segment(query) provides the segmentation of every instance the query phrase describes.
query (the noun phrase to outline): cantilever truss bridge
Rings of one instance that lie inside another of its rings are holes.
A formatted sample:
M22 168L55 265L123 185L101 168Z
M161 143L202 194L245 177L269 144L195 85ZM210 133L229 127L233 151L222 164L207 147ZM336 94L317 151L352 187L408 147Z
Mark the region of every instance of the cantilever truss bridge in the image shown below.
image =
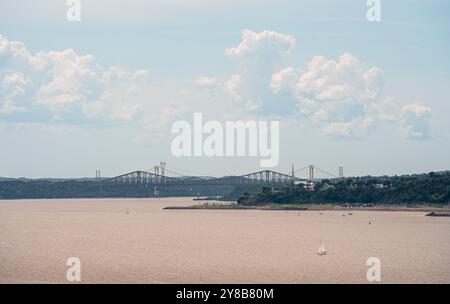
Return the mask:
M151 186L188 186L205 185L209 186L218 185L232 185L230 186L247 185L269 186L273 187L278 186L286 186L293 183L306 181L304 179L289 175L269 170L265 170L244 175L236 176L213 177L205 176L182 176L178 177L166 176L143 171L136 171L101 181L103 185L140 185L148 187Z

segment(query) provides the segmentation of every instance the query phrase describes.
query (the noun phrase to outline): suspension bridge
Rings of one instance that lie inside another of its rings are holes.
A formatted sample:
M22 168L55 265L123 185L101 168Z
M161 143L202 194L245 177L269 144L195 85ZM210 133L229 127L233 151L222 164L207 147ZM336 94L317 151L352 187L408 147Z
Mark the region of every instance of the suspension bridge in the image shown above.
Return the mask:
M147 171L136 171L124 174L111 178L105 179L101 181L103 185L142 185L146 187L155 186L245 186L254 185L259 186L280 187L298 183L314 182L319 179L325 178L329 179L343 177L343 168L339 166L339 176L333 174L316 166L312 165L296 170L292 167L291 172L285 173L281 173L270 170L265 170L242 175L233 175L220 177L216 177L203 175L195 175L183 173L167 168L166 162L160 162L160 166L155 166L153 172ZM307 170L309 176L306 178L298 177L298 175ZM320 173L324 177L315 177L316 172Z

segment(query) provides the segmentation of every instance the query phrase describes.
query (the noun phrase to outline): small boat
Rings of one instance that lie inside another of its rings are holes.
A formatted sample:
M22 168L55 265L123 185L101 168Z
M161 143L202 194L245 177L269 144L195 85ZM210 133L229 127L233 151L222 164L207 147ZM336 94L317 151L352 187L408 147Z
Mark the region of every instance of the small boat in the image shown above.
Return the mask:
M323 241L321 241L321 244L319 248L318 255L326 255L327 253L327 252L324 247Z

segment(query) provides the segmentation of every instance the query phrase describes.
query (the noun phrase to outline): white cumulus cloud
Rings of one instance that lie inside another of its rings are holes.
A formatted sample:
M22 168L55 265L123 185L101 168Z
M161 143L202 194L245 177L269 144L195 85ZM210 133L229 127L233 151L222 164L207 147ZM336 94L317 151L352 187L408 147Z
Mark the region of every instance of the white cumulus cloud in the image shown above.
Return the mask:
M142 107L142 99L140 95L148 82L148 70L129 71L121 67L101 67L93 55L79 55L72 48L61 51L39 52L32 55L21 41L11 41L0 35L0 78L1 82L0 113L12 115L16 113L26 111L49 112L54 117L59 117L63 121L65 115L77 116L81 119L99 118L109 120L126 122L132 120Z
M249 100L257 100L261 104L257 107L263 107L270 97L270 90L267 84L270 83L273 74L286 65L296 45L296 39L291 35L268 30L257 32L247 29L242 32L242 38L238 46L226 49L225 54L236 61L239 65L239 71L228 78L220 87L239 107L245 109L246 107L245 103Z
M243 85L243 81L242 77L238 74L237 74L230 76L230 79L225 82L224 86L224 90L233 100L237 101L241 100L241 94L240 90L242 89Z
M301 117L311 120L322 125L322 134L329 136L353 138L361 138L366 133L372 130L378 121L388 120L390 116L386 112L386 96L383 96L384 78L382 70L377 67L368 67L357 58L349 53L343 53L337 61L318 56L313 58L304 69L298 70L291 67L283 69L272 75L270 86L273 93L289 91L298 99L298 111Z
M295 85L299 77L299 72L297 72L294 68L290 67L288 68L282 69L282 70L272 75L271 80L270 87L272 91L272 92L277 93L284 91L290 91Z
M263 31L258 33L248 29L243 31L242 36L242 41L238 47L225 49L225 54L232 57L241 58L242 60L257 59L261 59L269 57L272 61L274 57L290 55L295 45L296 41L293 36L272 31Z
M380 67L368 65L349 52L345 52L336 59L330 59L323 56L314 56L305 66L293 67L290 63L297 40L291 35L268 30L260 32L244 29L241 42L235 47L225 49L225 54L239 63L239 70L222 83L213 78L199 78L196 83L214 84L232 100L236 111L244 112L256 112L260 115L270 116L275 115L295 119L302 123L311 124L319 129L322 135L337 138L360 139L365 137L382 123L387 123L401 128L404 137L410 139L420 139L429 138L429 121L431 109L418 105L409 105L402 109L394 102L394 98L385 94L385 75Z
M429 120L431 116L432 112L431 108L425 106L418 103L413 103L415 104L410 104L403 107L401 112L402 124L401 130L404 137L408 139L419 140L424 140L430 138L430 131Z

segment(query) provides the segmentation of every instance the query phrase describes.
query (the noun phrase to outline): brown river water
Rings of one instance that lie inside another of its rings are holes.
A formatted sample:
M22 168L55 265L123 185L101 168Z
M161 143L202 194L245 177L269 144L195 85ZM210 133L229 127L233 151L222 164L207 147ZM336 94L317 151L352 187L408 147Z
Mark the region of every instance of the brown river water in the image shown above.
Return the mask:
M381 283L450 283L450 218L438 217L427 217L421 212L353 211L351 215L343 211L301 211L221 210L162 210L167 206L185 206L194 204L191 198L163 198L159 199L97 199L0 201L0 283L67 283L66 273L69 268L66 264L68 257L78 257L81 262L81 283L369 283L366 277L368 257L378 257L381 263ZM317 254L322 240L328 255L321 256Z

